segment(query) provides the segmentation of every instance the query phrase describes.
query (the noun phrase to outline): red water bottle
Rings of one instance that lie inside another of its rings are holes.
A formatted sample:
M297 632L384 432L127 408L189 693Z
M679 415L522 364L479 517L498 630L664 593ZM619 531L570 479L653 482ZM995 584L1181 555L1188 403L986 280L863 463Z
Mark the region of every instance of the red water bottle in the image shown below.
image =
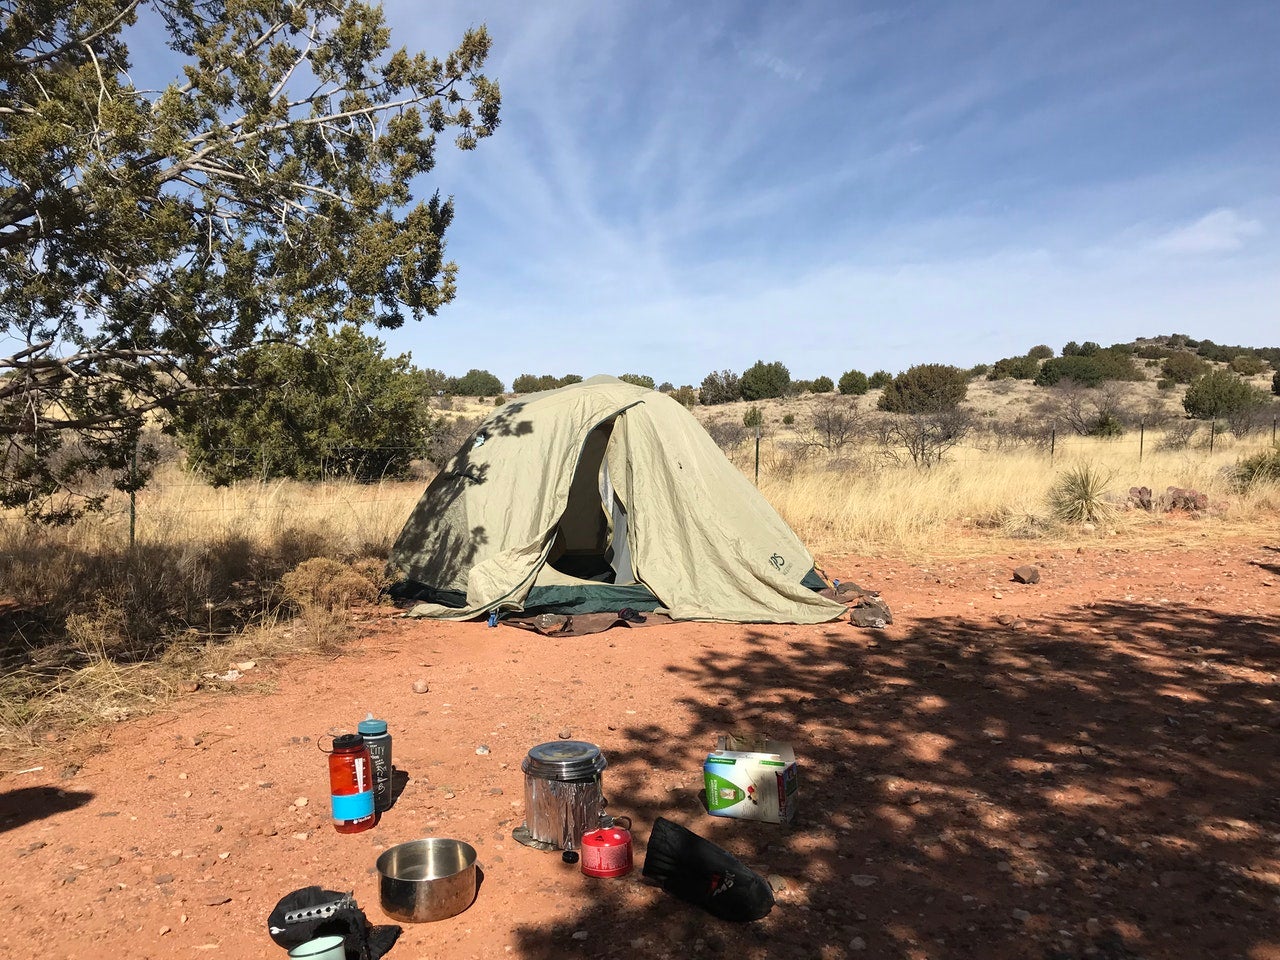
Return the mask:
M345 834L361 832L374 826L376 819L374 808L374 782L371 755L360 734L345 734L334 738L328 759L333 822L336 831Z

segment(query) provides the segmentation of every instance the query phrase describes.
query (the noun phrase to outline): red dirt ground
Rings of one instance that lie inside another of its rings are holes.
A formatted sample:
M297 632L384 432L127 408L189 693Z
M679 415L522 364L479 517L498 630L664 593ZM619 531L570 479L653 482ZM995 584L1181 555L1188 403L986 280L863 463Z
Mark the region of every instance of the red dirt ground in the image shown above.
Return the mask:
M372 922L382 924L374 859L385 846L423 835L462 838L478 848L484 880L474 905L452 920L407 926L389 958L614 957L837 958L1280 958L1280 712L1280 545L1261 540L1141 550L1094 548L920 563L850 557L826 560L826 572L881 590L897 621L881 632L837 624L813 627L676 624L556 640L517 630L370 617L359 642L342 659L259 666L238 695L202 691L162 714L110 729L108 748L64 769L65 758L0 781L0 954L7 957L285 958L267 936L265 917L283 894L310 883L353 892ZM622 880L594 880L509 838L523 818L523 756L565 729L603 747L611 811L635 819L637 871ZM724 924L639 880L649 824L660 814L692 828L785 884L769 917L751 925ZM793 743L802 761L802 807L792 827L711 818L700 808L701 760L723 730L760 730ZM316 738L353 724L370 710L388 720L408 786L374 831L341 837L328 825L326 766ZM1012 567L1031 561L1044 571L1039 585L1010 583Z

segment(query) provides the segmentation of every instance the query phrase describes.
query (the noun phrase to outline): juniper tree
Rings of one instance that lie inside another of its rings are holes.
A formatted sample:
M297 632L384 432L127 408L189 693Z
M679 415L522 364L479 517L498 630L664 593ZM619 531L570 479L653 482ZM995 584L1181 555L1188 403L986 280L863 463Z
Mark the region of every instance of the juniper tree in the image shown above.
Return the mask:
M455 50L442 58L393 49L380 7L351 0L0 0L0 461L0 505L20 506L51 519L70 519L77 507L60 497L91 476L125 487L142 482L130 464L145 415L221 386L238 353L263 342L297 342L333 321L385 328L433 315L454 297L457 267L444 256L444 234L453 217L452 203L438 195L416 199L417 179L434 166L438 136L451 131L456 146L467 151L497 128L499 87L481 72L491 44L483 26L467 32ZM180 72L162 88L144 90L130 79L132 28L142 11L163 28ZM101 501L101 485L93 486L87 504Z

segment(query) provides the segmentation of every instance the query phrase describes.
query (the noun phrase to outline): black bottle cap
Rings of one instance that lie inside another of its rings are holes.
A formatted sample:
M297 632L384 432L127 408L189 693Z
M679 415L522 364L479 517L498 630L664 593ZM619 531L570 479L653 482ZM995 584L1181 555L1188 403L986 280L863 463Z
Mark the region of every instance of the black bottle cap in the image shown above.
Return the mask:
M563 851L562 858L563 862L567 864L574 864L578 862L579 858L579 854L575 851L571 849Z

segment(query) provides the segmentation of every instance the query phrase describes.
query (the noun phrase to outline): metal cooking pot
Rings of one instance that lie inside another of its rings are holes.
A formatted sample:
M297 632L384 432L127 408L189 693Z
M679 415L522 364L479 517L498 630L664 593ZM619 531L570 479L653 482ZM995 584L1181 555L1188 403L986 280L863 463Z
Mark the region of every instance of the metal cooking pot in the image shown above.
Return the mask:
M384 851L377 859L376 866L380 876L381 907L388 916L403 922L421 922L445 919L467 910L477 894L476 850L470 845L457 839L425 838L399 844Z

